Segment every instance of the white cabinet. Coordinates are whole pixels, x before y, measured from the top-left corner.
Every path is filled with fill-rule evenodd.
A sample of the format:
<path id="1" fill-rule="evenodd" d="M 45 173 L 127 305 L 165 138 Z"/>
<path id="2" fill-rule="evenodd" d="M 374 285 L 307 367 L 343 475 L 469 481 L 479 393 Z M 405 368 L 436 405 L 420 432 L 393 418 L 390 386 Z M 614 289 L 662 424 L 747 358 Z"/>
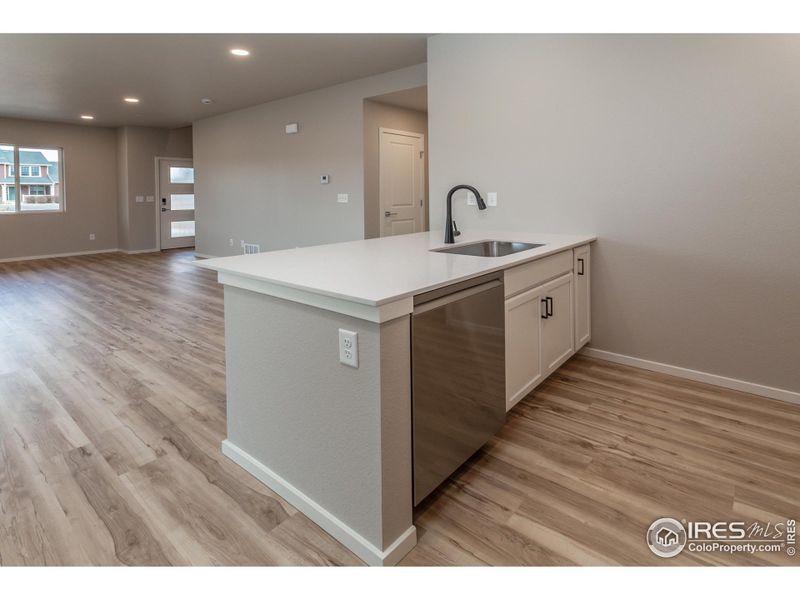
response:
<path id="1" fill-rule="evenodd" d="M 590 341 L 591 333 L 590 288 L 590 244 L 574 249 L 575 314 L 575 347 L 576 351 Z"/>
<path id="2" fill-rule="evenodd" d="M 505 273 L 506 379 L 506 406 L 508 411 L 589 340 L 590 331 L 589 280 L 589 245 L 508 269 Z"/>
<path id="3" fill-rule="evenodd" d="M 543 378 L 541 355 L 541 325 L 544 308 L 541 287 L 517 295 L 505 301 L 506 357 L 506 409 L 508 410 L 533 389 Z"/>
<path id="4" fill-rule="evenodd" d="M 541 361 L 544 374 L 548 375 L 574 353 L 573 312 L 573 275 L 570 273 L 540 287 L 543 311 L 541 319 Z"/>

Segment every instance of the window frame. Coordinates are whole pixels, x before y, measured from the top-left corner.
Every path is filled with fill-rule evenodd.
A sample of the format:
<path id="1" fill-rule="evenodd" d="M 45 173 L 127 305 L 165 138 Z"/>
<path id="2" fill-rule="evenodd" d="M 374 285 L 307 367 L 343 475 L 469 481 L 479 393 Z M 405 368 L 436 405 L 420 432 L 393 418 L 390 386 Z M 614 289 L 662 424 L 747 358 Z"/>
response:
<path id="1" fill-rule="evenodd" d="M 0 141 L 0 146 L 5 146 L 13 148 L 13 156 L 11 170 L 15 181 L 6 185 L 15 186 L 14 210 L 9 212 L 0 211 L 0 218 L 9 215 L 58 214 L 66 212 L 65 160 L 63 147 L 34 144 L 24 144 Z M 21 191 L 22 181 L 20 159 L 20 148 L 39 150 L 55 150 L 58 154 L 58 182 L 50 184 L 51 188 L 58 184 L 59 187 L 59 210 L 22 210 L 22 195 Z M 41 176 L 41 165 L 26 165 L 38 168 L 40 178 Z M 48 162 L 48 175 L 50 170 L 50 166 Z M 38 184 L 25 184 L 29 185 L 40 185 Z"/>

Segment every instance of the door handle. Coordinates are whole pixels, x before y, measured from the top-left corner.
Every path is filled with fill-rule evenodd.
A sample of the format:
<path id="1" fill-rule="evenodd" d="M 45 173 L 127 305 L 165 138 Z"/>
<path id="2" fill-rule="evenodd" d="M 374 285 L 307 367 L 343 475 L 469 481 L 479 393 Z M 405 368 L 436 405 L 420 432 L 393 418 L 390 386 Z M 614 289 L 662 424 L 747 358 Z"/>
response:
<path id="1" fill-rule="evenodd" d="M 546 313 L 548 317 L 552 317 L 554 315 L 553 310 L 553 298 L 549 296 L 545 298 L 546 302 Z"/>
<path id="2" fill-rule="evenodd" d="M 169 209 L 165 207 L 161 207 L 161 212 L 165 212 L 169 210 Z"/>
<path id="3" fill-rule="evenodd" d="M 385 217 L 396 216 L 397 216 L 398 213 L 396 212 L 385 211 L 384 214 Z"/>
<path id="4" fill-rule="evenodd" d="M 540 314 L 541 318 L 546 319 L 548 318 L 547 301 L 546 297 L 540 300 L 542 301 L 540 302 L 544 304 L 544 314 Z"/>
<path id="5" fill-rule="evenodd" d="M 578 262 L 578 275 L 584 275 L 584 260 L 583 258 L 579 258 L 577 262 Z"/>

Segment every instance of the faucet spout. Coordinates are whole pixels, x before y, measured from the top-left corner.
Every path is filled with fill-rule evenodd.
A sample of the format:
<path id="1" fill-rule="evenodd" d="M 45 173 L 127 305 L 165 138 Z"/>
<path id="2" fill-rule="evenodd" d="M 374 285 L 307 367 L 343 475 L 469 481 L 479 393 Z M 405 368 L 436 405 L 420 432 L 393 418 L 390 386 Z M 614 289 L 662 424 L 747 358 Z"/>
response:
<path id="1" fill-rule="evenodd" d="M 465 189 L 471 192 L 475 196 L 479 210 L 485 210 L 486 206 L 485 202 L 476 188 L 472 186 L 464 184 L 459 184 L 452 188 L 447 194 L 446 207 L 446 213 L 445 236 L 444 243 L 449 244 L 454 243 L 456 236 L 461 233 L 456 230 L 452 215 L 452 197 L 455 192 L 461 189 Z"/>

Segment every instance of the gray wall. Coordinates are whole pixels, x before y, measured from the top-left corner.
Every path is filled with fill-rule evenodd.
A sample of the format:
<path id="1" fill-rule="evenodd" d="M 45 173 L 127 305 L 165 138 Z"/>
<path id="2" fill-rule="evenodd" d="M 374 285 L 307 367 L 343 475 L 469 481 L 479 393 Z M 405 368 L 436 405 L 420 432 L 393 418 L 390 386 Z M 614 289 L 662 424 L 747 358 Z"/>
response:
<path id="1" fill-rule="evenodd" d="M 233 287 L 225 286 L 225 314 L 228 440 L 263 464 L 380 549 L 385 549 L 412 525 L 410 365 L 410 320 L 408 315 L 380 325 L 333 312 Z M 359 366 L 356 370 L 338 363 L 338 331 L 339 327 L 358 332 Z M 268 345 L 263 340 L 293 340 L 292 344 Z"/>
<path id="2" fill-rule="evenodd" d="M 499 206 L 480 213 L 459 201 L 455 215 L 462 230 L 479 227 L 553 232 L 596 232 L 600 239 L 593 251 L 593 347 L 799 392 L 798 343 L 800 339 L 800 167 L 800 68 L 800 36 L 654 36 L 456 35 L 430 38 L 428 57 L 432 229 L 443 225 L 445 194 L 450 185 L 463 182 L 498 193 Z"/>
<path id="3" fill-rule="evenodd" d="M 240 253 L 239 240 L 260 243 L 262 251 L 364 238 L 363 151 L 363 100 L 368 97 L 426 84 L 426 68 L 423 64 L 343 84 L 199 121 L 194 123 L 194 146 L 197 235 L 197 252 L 217 256 Z M 284 125 L 293 122 L 300 123 L 300 134 L 285 135 Z M 337 193 L 349 193 L 349 204 L 337 203 Z M 331 184 L 321 186 L 319 179 L 324 173 L 331 176 Z M 234 248 L 228 245 L 229 238 L 235 239 Z"/>
<path id="4" fill-rule="evenodd" d="M 135 196 L 155 195 L 155 156 L 192 158 L 192 127 L 173 129 L 138 127 L 124 127 L 118 131 L 119 195 L 118 221 L 120 229 L 119 242 L 121 249 L 133 251 L 153 249 L 157 246 L 156 237 L 156 214 L 158 199 L 153 203 L 135 203 Z"/>
<path id="5" fill-rule="evenodd" d="M 63 148 L 65 180 L 62 188 L 66 194 L 66 211 L 57 213 L 11 214 L 0 215 L 0 259 L 117 248 L 117 175 L 115 130 L 107 128 L 0 118 L 0 143 Z M 93 242 L 89 240 L 90 232 L 97 236 Z"/>
<path id="6" fill-rule="evenodd" d="M 380 237 L 380 155 L 379 130 L 381 127 L 425 134 L 425 175 L 426 207 L 428 203 L 428 154 L 427 113 L 386 104 L 370 100 L 364 100 L 364 238 Z"/>

